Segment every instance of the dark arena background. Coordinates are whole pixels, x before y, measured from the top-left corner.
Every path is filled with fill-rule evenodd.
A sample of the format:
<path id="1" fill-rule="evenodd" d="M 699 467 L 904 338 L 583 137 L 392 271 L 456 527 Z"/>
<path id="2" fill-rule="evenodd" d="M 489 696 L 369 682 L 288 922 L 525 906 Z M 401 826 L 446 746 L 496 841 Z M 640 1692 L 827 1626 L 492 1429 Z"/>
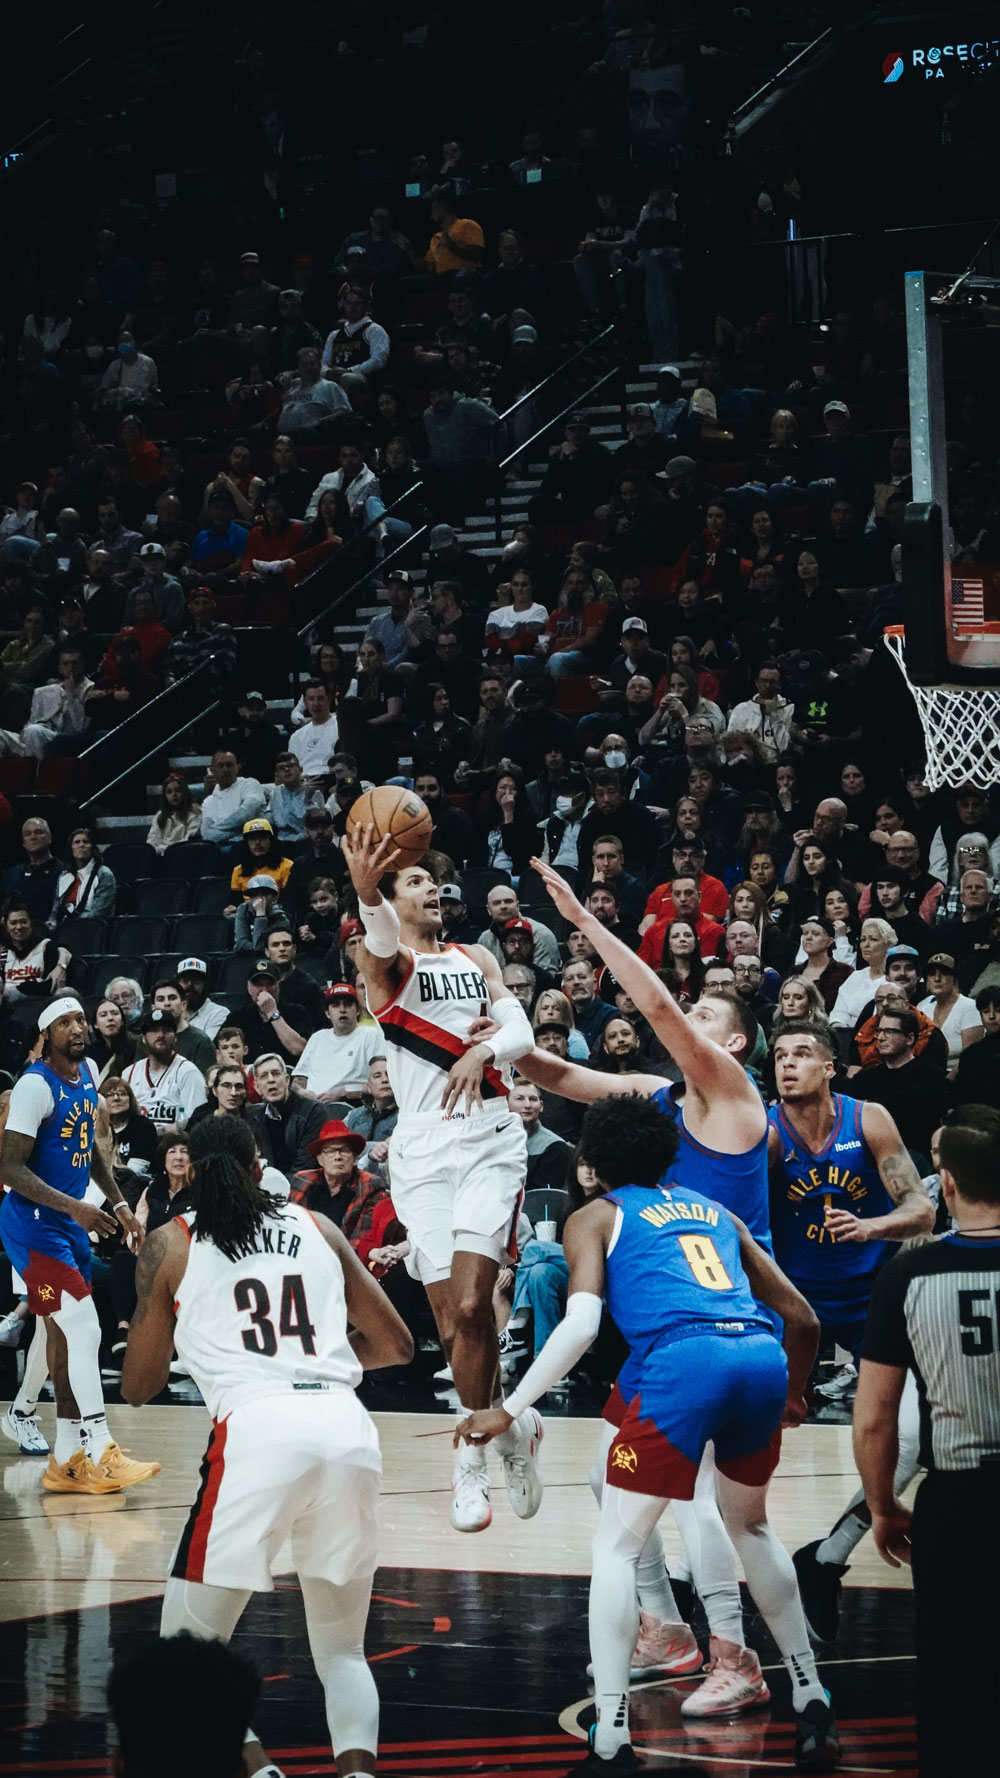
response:
<path id="1" fill-rule="evenodd" d="M 757 1020 L 748 1066 L 769 1108 L 778 1100 L 773 1041 L 803 1019 L 833 1040 L 835 1093 L 888 1109 L 945 1230 L 933 1137 L 956 1108 L 1000 1105 L 1000 232 L 995 176 L 1000 6 L 938 8 L 843 0 L 579 0 L 203 6 L 136 2 L 8 24 L 0 194 L 0 1108 L 37 1054 L 38 1014 L 54 992 L 80 1001 L 107 1116 L 98 1137 L 122 1193 L 150 1232 L 183 1206 L 187 1132 L 217 1110 L 249 1120 L 273 1185 L 337 1222 L 414 1334 L 413 1363 L 364 1378 L 386 1466 L 378 1570 L 365 1650 L 382 1699 L 379 1772 L 406 1778 L 561 1778 L 581 1763 L 594 1716 L 586 1617 L 595 1503 L 586 1477 L 624 1347 L 607 1314 L 593 1350 L 541 1402 L 545 1496 L 536 1518 L 515 1518 L 493 1455 L 493 1524 L 464 1538 L 451 1526 L 451 1432 L 460 1403 L 422 1291 L 406 1274 L 388 1148 L 398 1109 L 358 964 L 362 927 L 340 840 L 361 792 L 390 781 L 426 803 L 444 940 L 487 946 L 549 1051 L 600 1074 L 681 1078 L 669 1049 L 530 868 L 542 856 L 689 1011 L 706 988 L 743 999 Z M 145 1409 L 124 1405 L 118 1384 L 135 1301 L 135 1262 L 106 1234 L 94 1243 L 93 1282 L 111 1437 L 160 1473 L 102 1496 L 61 1481 L 38 1303 L 0 1244 L 0 1775 L 108 1778 L 115 1739 L 105 1692 L 112 1667 L 155 1639 L 168 1562 L 198 1489 L 209 1415 L 183 1365 Z M 916 1775 L 916 1658 L 911 1571 L 883 1564 L 867 1534 L 849 1555 L 838 1614 L 814 1647 L 838 1714 L 843 1772 Z M 523 1374 L 566 1305 L 562 1240 L 583 1106 L 520 1080 L 511 1104 L 528 1129 L 527 1188 L 512 1261 L 494 1298 L 506 1387 Z M 747 1778 L 795 1770 L 795 1722 L 782 1658 L 744 1590 L 746 1634 L 772 1691 L 766 1707 L 695 1721 L 679 1710 L 702 1676 L 634 1680 L 631 1736 L 651 1771 Z M 233 1638 L 263 1678 L 255 1732 L 288 1777 L 337 1771 L 289 1549 Z M 853 1354 L 828 1337 L 770 1492 L 772 1525 L 790 1553 L 823 1541 L 855 1493 Z M 901 625 L 912 678 L 964 699 L 928 731 L 883 635 Z M 331 1121 L 348 1162 L 326 1170 L 314 1147 Z M 687 1585 L 677 1595 L 708 1659 L 705 1612 Z M 947 1638 L 963 1636 L 965 1575 L 957 1565 Z M 408 1053 L 434 1058 L 433 1026 L 412 1018 Z M 669 1511 L 662 1524 L 669 1564 L 683 1558 Z"/>

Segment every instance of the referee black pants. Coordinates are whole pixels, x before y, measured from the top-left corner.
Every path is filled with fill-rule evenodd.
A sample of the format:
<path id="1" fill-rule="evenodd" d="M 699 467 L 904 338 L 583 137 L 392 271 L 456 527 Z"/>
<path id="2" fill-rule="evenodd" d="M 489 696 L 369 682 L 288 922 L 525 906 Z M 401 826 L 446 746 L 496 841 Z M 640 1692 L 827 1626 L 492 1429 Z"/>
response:
<path id="1" fill-rule="evenodd" d="M 916 1707 L 920 1778 L 981 1778 L 998 1767 L 998 1687 L 997 1616 L 1000 1591 L 1000 1474 L 978 1470 L 958 1473 L 929 1473 L 917 1493 L 912 1524 L 912 1562 L 916 1623 Z"/>

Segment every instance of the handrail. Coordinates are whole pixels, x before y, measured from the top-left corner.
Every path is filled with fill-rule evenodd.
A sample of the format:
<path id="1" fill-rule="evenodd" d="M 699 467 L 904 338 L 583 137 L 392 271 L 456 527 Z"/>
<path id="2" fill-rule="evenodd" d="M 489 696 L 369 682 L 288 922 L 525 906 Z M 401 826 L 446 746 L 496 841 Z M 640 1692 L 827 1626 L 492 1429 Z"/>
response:
<path id="1" fill-rule="evenodd" d="M 143 719 L 161 703 L 202 675 L 218 658 L 214 652 L 181 679 L 174 682 L 113 728 L 101 732 L 77 757 L 81 763 L 92 758 L 103 745 L 113 739 L 117 745 L 128 730 L 134 731 L 134 725 Z M 190 726 L 191 717 L 184 726 Z"/>
<path id="2" fill-rule="evenodd" d="M 547 420 L 530 438 L 519 445 L 495 466 L 494 508 L 495 512 L 495 540 L 498 547 L 502 541 L 502 515 L 501 498 L 504 473 L 510 465 L 540 439 L 597 392 L 607 383 L 622 373 L 623 365 L 619 363 L 615 365 L 585 391 L 575 394 L 572 400 L 559 412 Z"/>
<path id="3" fill-rule="evenodd" d="M 193 721 L 199 720 L 221 706 L 222 698 L 216 698 L 194 718 L 189 718 L 178 727 L 168 736 L 159 740 L 138 759 L 129 764 L 122 772 L 79 805 L 79 811 L 82 815 L 96 802 L 143 767 L 151 758 L 160 753 L 191 727 Z M 109 732 L 116 734 L 121 731 L 114 730 Z"/>
<path id="4" fill-rule="evenodd" d="M 829 48 L 837 35 L 836 28 L 829 26 L 772 75 L 752 94 L 733 110 L 731 117 L 732 126 L 738 127 L 760 103 L 782 85 L 799 64 L 819 50 L 821 46 Z"/>
<path id="5" fill-rule="evenodd" d="M 377 572 L 384 570 L 386 566 L 411 547 L 413 543 L 429 533 L 430 527 L 426 523 L 400 542 L 394 550 L 380 560 L 376 568 L 368 569 L 345 589 L 338 593 L 328 606 L 297 631 L 298 640 L 303 640 L 314 632 L 327 618 L 368 580 Z M 317 569 L 317 574 L 323 570 Z"/>
<path id="6" fill-rule="evenodd" d="M 616 331 L 616 323 L 612 322 L 601 332 L 588 341 L 532 389 L 521 396 L 503 413 L 499 415 L 494 426 L 494 431 L 522 406 L 539 394 L 552 382 L 559 377 L 575 362 Z"/>

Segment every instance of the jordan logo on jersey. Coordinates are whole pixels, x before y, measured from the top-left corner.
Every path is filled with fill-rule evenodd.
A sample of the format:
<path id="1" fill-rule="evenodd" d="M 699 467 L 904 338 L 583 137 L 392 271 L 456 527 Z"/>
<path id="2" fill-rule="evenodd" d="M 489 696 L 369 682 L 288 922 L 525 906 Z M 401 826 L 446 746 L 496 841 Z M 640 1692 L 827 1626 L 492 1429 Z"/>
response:
<path id="1" fill-rule="evenodd" d="M 480 1002 L 489 998 L 485 976 L 473 970 L 437 975 L 418 968 L 416 978 L 421 1002 L 456 1000 L 468 999 Z"/>

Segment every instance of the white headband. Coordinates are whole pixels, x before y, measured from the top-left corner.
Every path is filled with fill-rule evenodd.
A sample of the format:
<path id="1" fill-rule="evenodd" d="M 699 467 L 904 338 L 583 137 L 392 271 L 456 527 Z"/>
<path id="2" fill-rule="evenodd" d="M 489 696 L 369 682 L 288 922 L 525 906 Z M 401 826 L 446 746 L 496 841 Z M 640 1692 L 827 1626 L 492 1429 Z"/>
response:
<path id="1" fill-rule="evenodd" d="M 45 1008 L 38 1018 L 38 1031 L 42 1032 L 57 1019 L 67 1014 L 84 1011 L 81 1002 L 74 997 L 64 996 Z"/>

